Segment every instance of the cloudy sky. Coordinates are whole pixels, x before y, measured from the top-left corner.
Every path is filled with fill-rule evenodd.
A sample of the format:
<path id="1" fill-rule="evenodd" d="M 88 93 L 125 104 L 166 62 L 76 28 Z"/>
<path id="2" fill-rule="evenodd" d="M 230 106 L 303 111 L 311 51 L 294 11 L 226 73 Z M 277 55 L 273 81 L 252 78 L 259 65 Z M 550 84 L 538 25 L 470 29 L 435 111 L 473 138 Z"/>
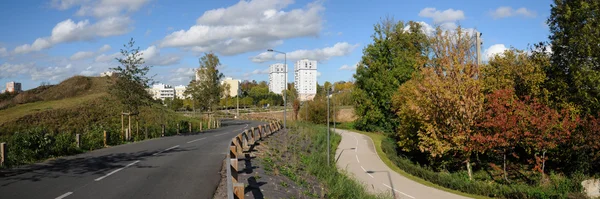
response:
<path id="1" fill-rule="evenodd" d="M 438 25 L 445 28 L 460 26 L 476 29 L 483 33 L 485 56 L 502 51 L 511 46 L 522 49 L 533 43 L 547 40 L 549 31 L 545 21 L 549 13 L 551 0 L 517 0 L 495 1 L 465 0 L 315 0 L 248 0 L 244 1 L 228 0 L 211 1 L 185 0 L 162 1 L 156 0 L 27 0 L 17 1 L 7 0 L 0 3 L 0 82 L 16 81 L 22 82 L 25 89 L 36 87 L 42 82 L 57 83 L 73 75 L 84 75 L 95 76 L 117 65 L 113 59 L 119 55 L 119 50 L 130 38 L 134 38 L 138 46 L 143 50 L 146 63 L 154 66 L 151 72 L 158 81 L 172 85 L 187 84 L 193 75 L 192 69 L 198 67 L 198 58 L 205 52 L 214 52 L 218 54 L 223 65 L 220 69 L 225 75 L 240 79 L 268 80 L 267 68 L 270 64 L 283 61 L 283 56 L 264 51 L 269 48 L 287 52 L 288 63 L 292 71 L 295 60 L 306 58 L 318 60 L 319 82 L 329 81 L 350 80 L 365 46 L 371 42 L 373 27 L 382 17 L 391 16 L 398 20 L 416 20 L 429 27 Z M 290 72 L 289 80 L 293 83 L 293 77 Z"/>

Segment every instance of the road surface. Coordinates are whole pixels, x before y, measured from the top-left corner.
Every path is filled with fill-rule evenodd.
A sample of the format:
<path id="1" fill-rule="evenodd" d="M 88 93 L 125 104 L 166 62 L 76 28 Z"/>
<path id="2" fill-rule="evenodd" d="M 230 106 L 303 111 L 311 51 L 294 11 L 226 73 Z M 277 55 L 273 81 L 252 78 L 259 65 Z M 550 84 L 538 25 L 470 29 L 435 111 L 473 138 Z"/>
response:
<path id="1" fill-rule="evenodd" d="M 10 170 L 0 171 L 0 198 L 133 198 L 212 198 L 221 178 L 220 171 L 231 139 L 245 129 L 265 124 L 261 122 L 232 120 L 222 122 L 222 128 L 209 130 L 199 134 L 174 136 L 155 139 L 97 150 L 86 153 Z"/>
<path id="2" fill-rule="evenodd" d="M 465 197 L 426 186 L 411 180 L 397 173 L 391 169 L 381 160 L 377 154 L 372 141 L 368 136 L 345 130 L 339 129 L 335 129 L 336 133 L 340 134 L 342 137 L 341 141 L 336 151 L 336 165 L 341 169 L 346 170 L 366 185 L 370 192 L 375 193 L 386 193 L 393 194 L 394 198 L 413 199 L 427 199 L 432 198 L 455 199 L 463 199 Z"/>

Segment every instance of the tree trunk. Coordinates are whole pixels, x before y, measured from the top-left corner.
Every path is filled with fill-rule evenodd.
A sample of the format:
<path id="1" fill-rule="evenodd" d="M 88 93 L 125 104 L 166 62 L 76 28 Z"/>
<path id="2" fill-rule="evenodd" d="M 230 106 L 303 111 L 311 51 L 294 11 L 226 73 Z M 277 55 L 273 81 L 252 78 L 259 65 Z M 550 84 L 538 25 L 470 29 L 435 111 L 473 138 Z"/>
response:
<path id="1" fill-rule="evenodd" d="M 542 183 L 543 181 L 544 177 L 545 173 L 544 175 L 545 163 L 545 155 L 546 151 L 544 150 L 542 154 L 542 162 L 541 175 Z"/>
<path id="2" fill-rule="evenodd" d="M 503 165 L 504 179 L 508 182 L 506 167 L 506 151 L 505 149 L 503 156 Z"/>
<path id="3" fill-rule="evenodd" d="M 466 162 L 466 164 L 468 172 L 469 180 L 472 180 L 472 170 L 471 166 L 470 159 L 467 159 Z"/>

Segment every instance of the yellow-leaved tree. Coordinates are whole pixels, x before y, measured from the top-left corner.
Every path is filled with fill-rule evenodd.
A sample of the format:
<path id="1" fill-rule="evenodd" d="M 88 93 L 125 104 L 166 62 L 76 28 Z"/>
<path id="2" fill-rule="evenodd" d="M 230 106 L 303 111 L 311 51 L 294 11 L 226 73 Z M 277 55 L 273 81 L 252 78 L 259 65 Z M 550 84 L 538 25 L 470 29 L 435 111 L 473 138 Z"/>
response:
<path id="1" fill-rule="evenodd" d="M 402 124 L 398 131 L 399 144 L 404 147 L 415 149 L 428 153 L 433 159 L 448 156 L 452 156 L 464 159 L 470 178 L 471 176 L 471 156 L 474 146 L 471 145 L 470 137 L 475 131 L 478 116 L 482 111 L 484 96 L 481 91 L 482 85 L 474 47 L 475 43 L 474 35 L 465 31 L 460 27 L 454 30 L 442 30 L 438 27 L 435 33 L 430 38 L 429 60 L 411 80 L 401 86 L 392 100 Z"/>

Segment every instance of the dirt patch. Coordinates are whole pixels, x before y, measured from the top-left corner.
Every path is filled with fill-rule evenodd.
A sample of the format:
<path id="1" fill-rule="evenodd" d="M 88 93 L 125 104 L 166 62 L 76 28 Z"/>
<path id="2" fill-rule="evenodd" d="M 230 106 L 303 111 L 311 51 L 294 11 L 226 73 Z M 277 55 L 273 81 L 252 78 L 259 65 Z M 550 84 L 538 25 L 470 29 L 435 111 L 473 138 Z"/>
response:
<path id="1" fill-rule="evenodd" d="M 356 118 L 356 116 L 353 108 L 348 108 L 344 109 L 340 109 L 337 114 L 336 121 L 337 122 L 342 122 L 340 123 L 349 122 L 353 122 Z"/>
<path id="2" fill-rule="evenodd" d="M 297 155 L 291 150 L 295 144 L 291 143 L 298 139 L 290 138 L 294 135 L 289 135 L 282 130 L 272 135 L 263 141 L 260 141 L 258 145 L 251 150 L 251 153 L 246 155 L 244 159 L 239 161 L 239 165 L 240 171 L 238 180 L 246 185 L 245 190 L 245 198 L 322 198 L 324 192 L 323 187 L 315 177 L 301 170 L 302 166 Z M 305 144 L 305 147 L 309 147 L 309 142 L 300 143 L 295 146 Z"/>

